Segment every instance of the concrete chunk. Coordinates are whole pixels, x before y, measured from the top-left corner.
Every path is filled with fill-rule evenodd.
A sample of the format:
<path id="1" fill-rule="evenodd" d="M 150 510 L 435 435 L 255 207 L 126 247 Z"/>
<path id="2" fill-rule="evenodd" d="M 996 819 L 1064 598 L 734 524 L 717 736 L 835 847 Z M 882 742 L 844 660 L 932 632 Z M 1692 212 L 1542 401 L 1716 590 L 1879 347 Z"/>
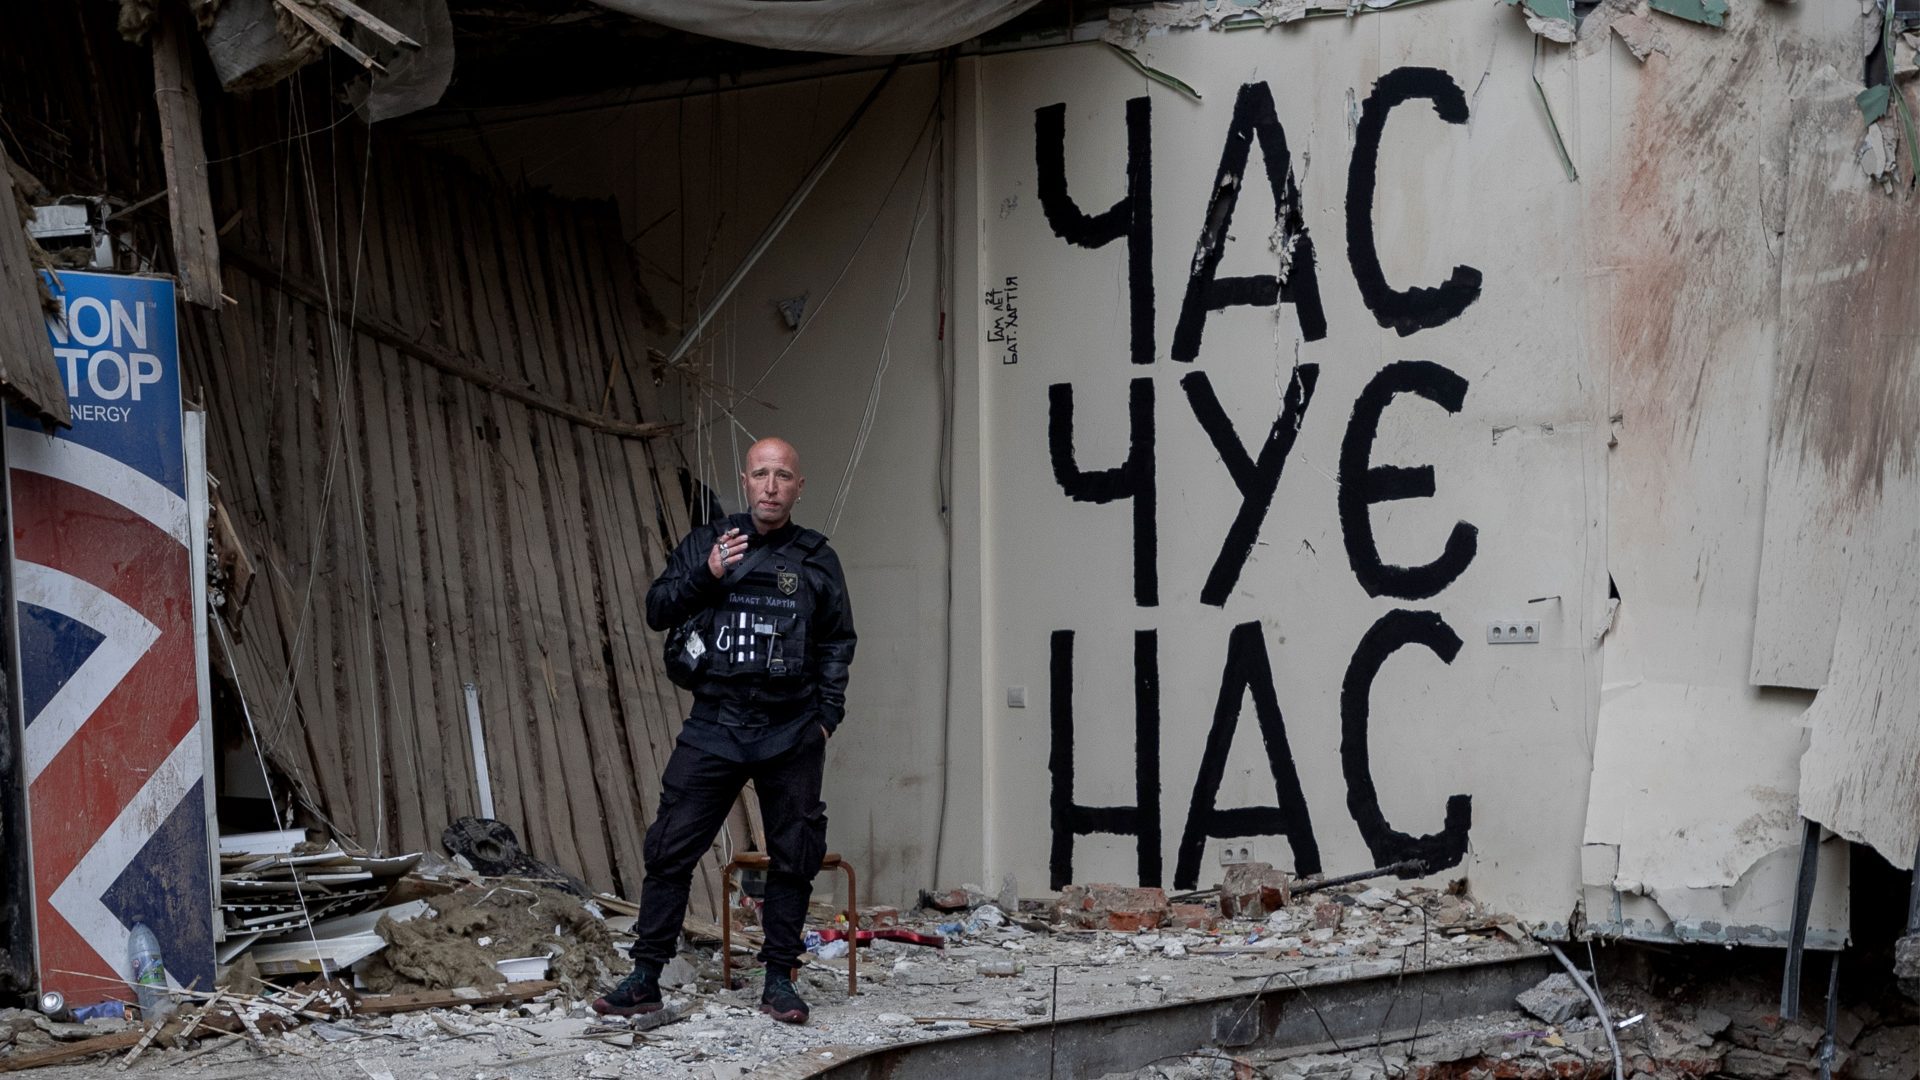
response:
<path id="1" fill-rule="evenodd" d="M 1516 1002 L 1524 1011 L 1549 1024 L 1560 1024 L 1588 1012 L 1591 1007 L 1589 1000 L 1569 976 L 1563 973 L 1555 973 L 1517 997 Z"/>

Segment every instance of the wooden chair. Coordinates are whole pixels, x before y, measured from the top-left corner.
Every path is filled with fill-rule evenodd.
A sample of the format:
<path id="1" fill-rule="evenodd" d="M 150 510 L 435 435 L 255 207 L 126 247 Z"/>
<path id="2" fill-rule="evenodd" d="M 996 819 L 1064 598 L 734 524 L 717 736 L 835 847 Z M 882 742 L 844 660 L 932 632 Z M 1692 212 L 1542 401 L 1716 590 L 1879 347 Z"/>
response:
<path id="1" fill-rule="evenodd" d="M 729 989 L 733 986 L 731 975 L 731 939 L 734 881 L 735 869 L 764 871 L 770 867 L 770 858 L 764 853 L 749 853 L 735 856 L 723 870 L 722 959 L 723 986 Z M 848 965 L 848 996 L 857 994 L 858 941 L 857 934 L 859 925 L 855 868 L 838 854 L 830 852 L 821 861 L 821 870 L 839 869 L 845 873 L 847 886 L 847 905 L 844 913 L 847 919 Z"/>

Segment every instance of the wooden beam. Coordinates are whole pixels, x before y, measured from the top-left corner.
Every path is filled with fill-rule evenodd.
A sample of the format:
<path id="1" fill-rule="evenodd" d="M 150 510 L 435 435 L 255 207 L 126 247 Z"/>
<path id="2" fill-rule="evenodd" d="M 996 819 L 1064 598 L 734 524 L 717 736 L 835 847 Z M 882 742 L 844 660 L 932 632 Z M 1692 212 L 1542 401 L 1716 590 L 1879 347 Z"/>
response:
<path id="1" fill-rule="evenodd" d="M 390 345 L 402 352 L 435 368 L 537 410 L 559 416 L 586 427 L 624 438 L 650 439 L 677 431 L 679 424 L 671 422 L 632 423 L 605 416 L 517 385 L 479 367 L 473 360 L 454 350 L 422 341 L 391 320 L 372 310 L 363 299 L 353 320 L 353 329 Z M 277 269 L 262 257 L 229 246 L 225 252 L 228 262 L 254 276 L 269 288 L 275 288 L 311 306 L 327 311 L 332 306 L 323 290 L 311 283 Z"/>
<path id="2" fill-rule="evenodd" d="M 523 1001 L 536 997 L 558 987 L 556 982 L 541 980 L 507 983 L 483 990 L 470 988 L 377 996 L 364 994 L 354 1008 L 353 1015 L 387 1015 L 439 1008 L 455 1008 L 464 1005 L 477 1007 Z"/>
<path id="3" fill-rule="evenodd" d="M 39 276 L 29 247 L 27 233 L 13 212 L 16 204 L 12 162 L 0 148 L 0 394 L 26 411 L 60 425 L 71 425 L 70 408 L 46 329 Z"/>
<path id="4" fill-rule="evenodd" d="M 184 299 L 199 306 L 218 310 L 221 303 L 220 255 L 207 178 L 207 164 L 191 49 L 192 36 L 183 27 L 185 12 L 170 5 L 163 10 L 153 40 L 155 90 L 167 186 L 169 216 L 178 275 Z"/>
<path id="5" fill-rule="evenodd" d="M 351 0 L 321 0 L 327 5 L 343 16 L 357 22 L 368 30 L 394 46 L 411 50 L 421 49 L 420 44 L 390 24 L 382 20 Z"/>
<path id="6" fill-rule="evenodd" d="M 356 47 L 325 20 L 296 0 L 276 0 L 279 6 L 292 14 L 322 38 L 346 54 L 357 63 L 369 70 L 377 70 L 384 73 L 386 69 L 372 57 Z"/>
<path id="7" fill-rule="evenodd" d="M 0 1057 L 0 1072 L 18 1071 L 72 1061 L 98 1054 L 129 1050 L 139 1044 L 145 1036 L 145 1028 L 136 1027 L 129 1030 L 53 1046 L 45 1049 Z"/>

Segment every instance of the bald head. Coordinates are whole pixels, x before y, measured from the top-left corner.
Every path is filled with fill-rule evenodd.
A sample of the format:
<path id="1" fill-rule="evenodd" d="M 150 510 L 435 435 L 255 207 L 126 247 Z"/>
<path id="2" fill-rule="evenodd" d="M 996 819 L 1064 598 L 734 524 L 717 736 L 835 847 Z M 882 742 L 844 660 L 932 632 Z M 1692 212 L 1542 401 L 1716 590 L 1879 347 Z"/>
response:
<path id="1" fill-rule="evenodd" d="M 794 505 L 803 490 L 805 482 L 797 450 L 782 438 L 771 437 L 758 440 L 748 449 L 741 483 L 756 529 L 763 534 L 782 527 L 788 523 Z"/>

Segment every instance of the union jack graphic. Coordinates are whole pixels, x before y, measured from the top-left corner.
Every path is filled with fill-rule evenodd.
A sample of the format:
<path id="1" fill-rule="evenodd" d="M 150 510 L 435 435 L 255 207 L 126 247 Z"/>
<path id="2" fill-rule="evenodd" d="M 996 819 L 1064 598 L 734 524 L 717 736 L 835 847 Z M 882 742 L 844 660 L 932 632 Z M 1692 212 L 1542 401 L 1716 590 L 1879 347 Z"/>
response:
<path id="1" fill-rule="evenodd" d="M 49 435 L 33 420 L 9 412 L 5 433 L 15 557 L 12 565 L 39 972 L 43 989 L 59 989 L 74 1003 L 126 997 L 127 939 L 140 922 L 155 931 L 173 984 L 209 989 L 213 980 L 212 898 L 204 778 L 206 748 L 200 714 L 173 284 L 162 280 L 66 272 L 49 281 L 64 316 L 49 319 L 49 334 L 74 407 L 74 428 Z"/>

